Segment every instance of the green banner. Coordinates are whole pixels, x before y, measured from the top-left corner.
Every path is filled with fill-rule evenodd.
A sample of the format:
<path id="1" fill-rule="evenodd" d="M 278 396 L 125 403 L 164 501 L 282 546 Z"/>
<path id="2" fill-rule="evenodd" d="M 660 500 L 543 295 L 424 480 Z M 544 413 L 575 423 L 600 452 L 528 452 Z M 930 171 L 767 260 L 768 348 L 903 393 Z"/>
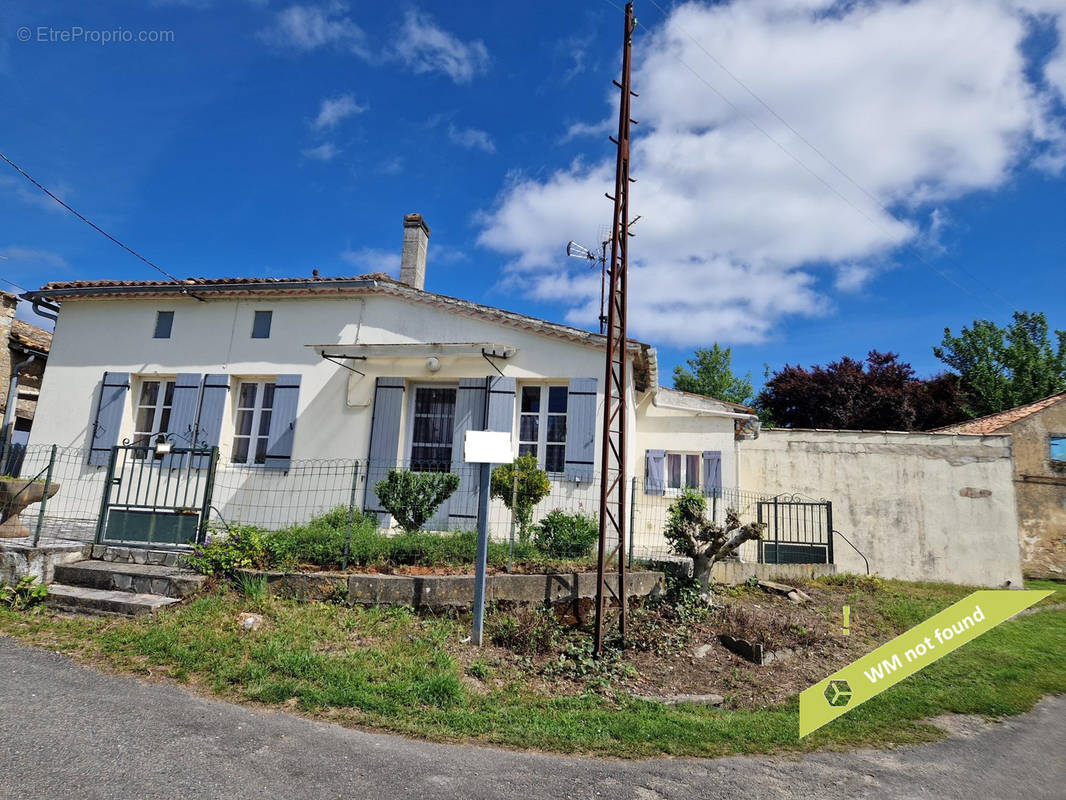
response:
<path id="1" fill-rule="evenodd" d="M 1051 595 L 1051 591 L 982 590 L 974 593 L 800 693 L 799 734 L 802 738 L 997 625 L 1026 608 Z"/>

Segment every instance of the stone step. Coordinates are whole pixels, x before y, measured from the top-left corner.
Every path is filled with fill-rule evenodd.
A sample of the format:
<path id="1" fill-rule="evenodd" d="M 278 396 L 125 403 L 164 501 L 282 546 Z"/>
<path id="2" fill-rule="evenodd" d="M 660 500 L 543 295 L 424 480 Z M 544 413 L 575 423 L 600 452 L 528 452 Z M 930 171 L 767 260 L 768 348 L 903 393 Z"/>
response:
<path id="1" fill-rule="evenodd" d="M 98 544 L 92 547 L 92 558 L 108 562 L 132 564 L 145 564 L 177 567 L 182 565 L 182 558 L 192 550 L 180 549 L 172 549 L 168 550 Z"/>
<path id="2" fill-rule="evenodd" d="M 65 584 L 103 590 L 159 595 L 175 598 L 185 598 L 199 591 L 207 577 L 195 572 L 180 567 L 85 560 L 65 565 L 56 565 L 54 581 Z"/>
<path id="3" fill-rule="evenodd" d="M 54 609 L 79 613 L 136 616 L 154 613 L 161 608 L 180 602 L 178 598 L 149 594 L 97 589 L 81 586 L 72 586 L 55 583 L 49 586 L 48 606 Z"/>

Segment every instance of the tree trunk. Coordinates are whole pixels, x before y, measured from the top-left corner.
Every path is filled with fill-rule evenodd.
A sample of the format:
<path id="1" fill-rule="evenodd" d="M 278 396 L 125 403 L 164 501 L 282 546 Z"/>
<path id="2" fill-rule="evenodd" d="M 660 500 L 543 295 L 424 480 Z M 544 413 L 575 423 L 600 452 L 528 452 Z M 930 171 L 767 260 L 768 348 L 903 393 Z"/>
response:
<path id="1" fill-rule="evenodd" d="M 701 600 L 708 605 L 713 605 L 712 576 L 713 565 L 717 559 L 705 552 L 701 552 L 697 556 L 693 558 L 693 577 L 697 581 L 700 591 Z"/>

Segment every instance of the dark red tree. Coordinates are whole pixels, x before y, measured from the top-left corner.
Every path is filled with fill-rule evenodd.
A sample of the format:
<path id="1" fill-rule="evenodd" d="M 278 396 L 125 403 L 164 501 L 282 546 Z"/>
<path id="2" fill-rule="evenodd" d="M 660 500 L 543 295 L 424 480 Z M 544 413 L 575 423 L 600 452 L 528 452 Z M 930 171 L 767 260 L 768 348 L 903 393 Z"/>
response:
<path id="1" fill-rule="evenodd" d="M 917 378 L 911 365 L 898 359 L 898 354 L 871 350 L 863 363 L 846 356 L 823 367 L 816 364 L 810 368 L 788 365 L 771 376 L 757 399 L 758 408 L 766 420 L 781 427 L 886 430 L 925 430 L 965 419 L 957 377 L 946 373 L 926 380 Z"/>

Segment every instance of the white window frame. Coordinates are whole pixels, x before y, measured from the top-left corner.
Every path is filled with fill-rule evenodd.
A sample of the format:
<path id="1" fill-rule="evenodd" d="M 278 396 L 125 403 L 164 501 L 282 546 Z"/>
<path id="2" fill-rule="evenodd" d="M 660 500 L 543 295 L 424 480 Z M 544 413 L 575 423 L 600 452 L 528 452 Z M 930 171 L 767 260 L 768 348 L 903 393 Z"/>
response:
<path id="1" fill-rule="evenodd" d="M 680 496 L 687 487 L 700 492 L 703 488 L 703 472 L 702 454 L 690 451 L 678 451 L 665 451 L 663 466 L 663 486 L 666 496 Z M 680 458 L 680 486 L 671 488 L 670 483 L 671 474 L 670 464 L 671 457 Z M 695 459 L 696 479 L 694 486 L 690 486 L 687 481 L 689 469 L 689 459 Z"/>
<path id="2" fill-rule="evenodd" d="M 134 445 L 153 446 L 152 436 L 167 432 L 161 428 L 164 412 L 173 410 L 173 389 L 176 384 L 176 376 L 141 376 L 138 381 L 137 390 L 133 408 L 133 435 L 131 440 Z M 156 403 L 152 405 L 144 405 L 141 401 L 144 393 L 145 387 L 153 383 L 158 384 Z M 142 410 L 152 408 L 152 417 L 150 429 L 146 431 L 137 429 Z M 171 392 L 171 404 L 166 406 L 166 397 L 168 386 Z"/>
<path id="3" fill-rule="evenodd" d="M 276 386 L 277 377 L 260 377 L 258 378 L 238 378 L 235 392 L 232 399 L 232 434 L 230 438 L 229 463 L 234 466 L 256 468 L 263 468 L 266 462 L 256 462 L 256 452 L 259 439 L 268 439 L 268 434 L 259 434 L 263 410 L 274 411 L 273 400 L 270 409 L 264 409 L 262 404 L 266 386 Z M 240 405 L 242 387 L 253 384 L 257 386 L 254 407 L 249 409 Z M 241 411 L 252 410 L 252 420 L 249 434 L 239 434 L 238 421 Z M 244 461 L 236 460 L 238 438 L 249 440 L 247 455 Z"/>
<path id="4" fill-rule="evenodd" d="M 412 451 L 414 444 L 414 429 L 416 401 L 416 397 L 418 389 L 456 389 L 456 400 L 458 400 L 458 383 L 448 382 L 421 382 L 412 384 L 408 387 L 409 393 L 406 406 L 405 445 L 405 451 L 406 457 L 404 467 L 410 469 L 413 463 Z M 454 435 L 454 421 L 455 407 L 453 404 L 453 437 Z M 449 457 L 448 466 L 451 470 L 451 461 Z M 453 440 L 452 447 L 454 452 L 455 443 Z"/>
<path id="5" fill-rule="evenodd" d="M 569 384 L 561 382 L 549 382 L 545 383 L 525 383 L 517 386 L 516 403 L 516 433 L 517 451 L 520 455 L 523 445 L 535 445 L 538 466 L 552 476 L 561 476 L 565 474 L 565 450 L 567 439 L 570 433 L 568 425 L 569 398 Z M 548 416 L 559 416 L 563 417 L 566 434 L 561 442 L 547 442 Z M 567 394 L 567 410 L 563 412 L 549 412 L 548 406 L 550 388 L 563 388 Z M 547 470 L 546 457 L 547 445 L 562 446 L 564 453 L 563 468 L 558 471 Z M 537 441 L 521 439 L 521 422 L 524 415 L 531 416 L 536 413 L 538 417 L 538 434 Z M 522 412 L 522 398 L 525 388 L 540 388 L 540 400 L 538 412 Z"/>

